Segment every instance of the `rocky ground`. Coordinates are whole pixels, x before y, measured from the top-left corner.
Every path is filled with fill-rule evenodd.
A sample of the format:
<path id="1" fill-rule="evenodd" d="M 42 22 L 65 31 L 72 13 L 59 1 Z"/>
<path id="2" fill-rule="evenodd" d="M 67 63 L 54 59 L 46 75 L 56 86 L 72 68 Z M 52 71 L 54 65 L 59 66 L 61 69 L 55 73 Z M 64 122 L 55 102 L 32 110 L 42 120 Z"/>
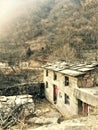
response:
<path id="1" fill-rule="evenodd" d="M 98 130 L 98 115 L 94 116 L 93 114 L 92 116 L 84 117 L 73 119 L 68 120 L 64 121 L 59 124 L 55 123 L 57 124 L 48 125 L 47 127 L 47 125 L 39 128 L 33 129 L 36 130 Z M 26 130 L 30 130 L 32 129 L 28 129 Z"/>
<path id="2" fill-rule="evenodd" d="M 52 104 L 50 104 L 47 100 L 43 99 L 44 100 L 38 100 L 40 101 L 37 100 L 35 104 L 35 111 L 32 115 L 28 116 L 25 118 L 23 118 L 17 122 L 18 123 L 9 129 L 10 130 L 98 130 L 98 116 L 97 114 L 93 115 L 88 115 L 87 117 L 83 117 L 79 116 L 80 117 L 74 117 L 69 119 L 65 117 L 62 117 L 60 113 L 54 108 Z"/>
<path id="3" fill-rule="evenodd" d="M 43 100 L 40 101 L 40 100 L 35 103 L 35 108 L 36 110 L 33 115 L 31 115 L 24 119 L 20 120 L 20 122 L 15 125 L 9 129 L 12 130 L 27 130 L 31 129 L 30 130 L 34 129 L 39 128 L 45 125 L 45 126 L 53 124 L 56 124 L 58 122 L 58 118 L 61 117 L 61 114 L 54 108 L 52 104 L 50 104 L 47 100 L 43 99 Z"/>
<path id="4" fill-rule="evenodd" d="M 26 122 L 21 124 L 21 123 L 15 126 L 14 126 L 12 130 L 98 130 L 98 116 L 97 114 L 93 115 L 89 115 L 86 117 L 75 117 L 71 119 L 72 118 L 68 119 L 67 119 L 61 116 L 61 115 L 50 103 L 45 100 L 42 101 L 44 102 L 40 102 L 36 104 L 37 109 L 36 110 L 35 115 L 37 116 L 27 119 Z M 61 119 L 61 122 L 58 120 Z"/>

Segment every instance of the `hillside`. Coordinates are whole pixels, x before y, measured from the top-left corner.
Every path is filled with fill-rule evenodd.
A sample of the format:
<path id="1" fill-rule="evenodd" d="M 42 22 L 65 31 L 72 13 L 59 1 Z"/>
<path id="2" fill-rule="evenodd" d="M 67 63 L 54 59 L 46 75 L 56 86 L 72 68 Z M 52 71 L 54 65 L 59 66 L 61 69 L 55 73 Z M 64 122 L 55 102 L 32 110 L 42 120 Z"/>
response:
<path id="1" fill-rule="evenodd" d="M 0 48 L 1 60 L 9 60 L 14 59 L 14 61 L 19 60 L 28 60 L 32 59 L 38 61 L 44 61 L 57 59 L 69 61 L 69 60 L 73 61 L 77 60 L 81 58 L 83 60 L 88 60 L 89 55 L 87 52 L 90 50 L 94 50 L 92 54 L 94 54 L 92 59 L 95 60 L 98 52 L 98 36 L 97 38 L 98 32 L 98 1 L 96 0 L 43 0 L 34 1 L 32 2 L 32 0 L 28 3 L 28 5 L 23 4 L 21 9 L 20 7 L 16 14 L 16 16 L 10 18 L 9 22 L 4 27 L 0 33 Z M 85 49 L 87 55 L 83 56 L 84 52 Z M 28 52 L 29 49 L 29 54 Z"/>

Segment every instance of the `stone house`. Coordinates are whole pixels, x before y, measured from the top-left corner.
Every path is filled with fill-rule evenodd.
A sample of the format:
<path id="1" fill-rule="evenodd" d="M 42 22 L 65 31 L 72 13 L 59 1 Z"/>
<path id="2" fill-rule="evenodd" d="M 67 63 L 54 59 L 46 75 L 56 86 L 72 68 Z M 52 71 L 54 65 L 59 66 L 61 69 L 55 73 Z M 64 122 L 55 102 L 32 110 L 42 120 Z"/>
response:
<path id="1" fill-rule="evenodd" d="M 57 109 L 65 116 L 72 116 L 80 114 L 87 115 L 92 113 L 98 110 L 98 63 L 84 64 L 75 64 L 63 62 L 57 62 L 53 63 L 47 63 L 47 64 L 43 66 L 44 72 L 45 93 L 46 98 L 53 104 L 54 104 Z"/>

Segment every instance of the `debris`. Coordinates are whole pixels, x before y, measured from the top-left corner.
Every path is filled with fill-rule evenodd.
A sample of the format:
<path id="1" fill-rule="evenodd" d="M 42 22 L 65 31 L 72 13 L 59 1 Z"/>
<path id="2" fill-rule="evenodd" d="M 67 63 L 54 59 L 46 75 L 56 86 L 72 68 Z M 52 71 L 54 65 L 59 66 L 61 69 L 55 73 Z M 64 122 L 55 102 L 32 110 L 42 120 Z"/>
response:
<path id="1" fill-rule="evenodd" d="M 3 130 L 4 130 L 12 126 L 18 122 L 20 122 L 18 121 L 22 118 L 23 119 L 27 118 L 25 117 L 27 116 L 34 113 L 35 109 L 33 100 L 31 95 L 21 95 L 19 96 L 11 96 L 7 97 L 3 96 L 0 97 L 0 124 Z"/>

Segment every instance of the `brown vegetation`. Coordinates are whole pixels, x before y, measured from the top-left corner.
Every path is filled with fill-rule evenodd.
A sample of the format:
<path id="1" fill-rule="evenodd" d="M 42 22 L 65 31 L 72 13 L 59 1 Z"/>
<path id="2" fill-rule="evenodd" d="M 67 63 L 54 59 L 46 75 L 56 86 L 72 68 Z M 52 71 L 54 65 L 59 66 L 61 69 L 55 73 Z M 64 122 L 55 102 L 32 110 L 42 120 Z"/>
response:
<path id="1" fill-rule="evenodd" d="M 1 45 L 2 50 L 0 50 L 0 53 L 3 60 L 5 59 L 9 60 L 10 57 L 14 59 L 16 61 L 15 57 L 19 60 L 28 60 L 30 57 L 35 60 L 42 61 L 47 59 L 51 60 L 50 56 L 53 59 L 61 59 L 70 60 L 74 59 L 81 58 L 85 60 L 80 51 L 86 49 L 88 49 L 86 50 L 98 48 L 98 20 L 97 16 L 98 8 L 97 9 L 98 1 L 96 0 L 61 0 L 63 1 L 57 0 L 41 0 L 35 3 L 35 9 L 31 3 L 28 8 L 24 11 L 26 11 L 24 15 L 20 16 L 17 18 L 12 20 L 12 23 L 6 27 L 5 31 L 10 33 L 8 33 L 2 34 L 0 39 Z M 32 48 L 32 52 L 29 57 L 26 56 L 29 46 L 31 50 Z M 36 44 L 38 48 L 37 50 L 34 50 L 33 45 Z M 25 42 L 28 41 L 30 42 Z"/>

